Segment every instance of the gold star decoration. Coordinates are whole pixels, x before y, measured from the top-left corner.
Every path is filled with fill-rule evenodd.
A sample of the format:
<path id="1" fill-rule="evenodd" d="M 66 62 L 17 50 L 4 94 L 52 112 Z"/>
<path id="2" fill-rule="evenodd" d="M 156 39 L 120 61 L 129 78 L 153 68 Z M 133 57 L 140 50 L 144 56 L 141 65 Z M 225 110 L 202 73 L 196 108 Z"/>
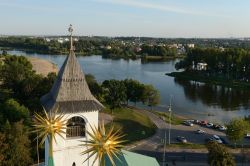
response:
<path id="1" fill-rule="evenodd" d="M 39 133 L 38 138 L 42 138 L 40 145 L 41 143 L 42 145 L 47 137 L 47 136 L 51 136 L 51 139 L 56 141 L 56 137 L 54 136 L 58 135 L 62 137 L 63 138 L 62 134 L 66 134 L 65 133 L 64 129 L 66 129 L 66 120 L 67 119 L 63 120 L 64 116 L 63 114 L 58 114 L 58 109 L 57 109 L 54 111 L 47 113 L 45 109 L 44 110 L 45 117 L 42 116 L 37 113 L 35 113 L 34 120 L 34 125 L 33 125 L 35 128 L 34 132 L 35 132 Z"/>
<path id="2" fill-rule="evenodd" d="M 41 138 L 40 146 L 41 145 L 45 142 L 46 138 L 48 138 L 49 142 L 49 160 L 51 160 L 51 163 L 53 163 L 53 141 L 57 142 L 56 141 L 56 135 L 58 135 L 62 137 L 63 138 L 62 134 L 63 134 L 67 133 L 64 131 L 66 128 L 66 118 L 64 121 L 64 116 L 63 114 L 59 114 L 57 113 L 58 109 L 57 109 L 54 111 L 49 112 L 49 114 L 47 113 L 45 109 L 44 108 L 44 112 L 45 116 L 40 115 L 37 113 L 35 113 L 34 120 L 34 125 L 33 123 L 34 128 L 35 128 L 33 132 L 36 133 L 38 133 L 37 139 Z M 53 165 L 54 164 L 49 164 L 49 165 Z"/>
<path id="3" fill-rule="evenodd" d="M 125 147 L 121 144 L 127 141 L 121 139 L 126 135 L 121 134 L 120 129 L 116 130 L 115 130 L 113 124 L 111 127 L 107 132 L 105 128 L 104 123 L 102 123 L 99 128 L 94 127 L 90 126 L 91 130 L 91 132 L 87 131 L 85 132 L 89 135 L 90 139 L 85 141 L 81 141 L 85 143 L 85 144 L 80 145 L 88 148 L 80 154 L 85 155 L 90 153 L 90 154 L 84 162 L 85 162 L 91 158 L 92 156 L 96 155 L 93 164 L 99 159 L 99 165 L 104 166 L 105 164 L 105 156 L 107 156 L 113 166 L 115 166 L 115 164 L 114 157 L 118 159 L 120 161 L 119 157 L 118 156 L 122 154 L 121 149 L 123 147 Z"/>

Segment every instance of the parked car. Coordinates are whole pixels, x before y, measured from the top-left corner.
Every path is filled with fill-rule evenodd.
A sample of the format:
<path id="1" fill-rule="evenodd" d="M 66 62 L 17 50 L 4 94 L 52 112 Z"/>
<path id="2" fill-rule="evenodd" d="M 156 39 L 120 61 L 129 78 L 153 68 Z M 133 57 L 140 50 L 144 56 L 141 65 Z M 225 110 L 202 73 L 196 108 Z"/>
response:
<path id="1" fill-rule="evenodd" d="M 206 127 L 211 128 L 213 127 L 213 123 L 207 123 Z"/>
<path id="2" fill-rule="evenodd" d="M 248 138 L 250 138 L 250 133 L 247 133 L 245 137 Z"/>
<path id="3" fill-rule="evenodd" d="M 222 125 L 222 126 L 219 127 L 220 132 L 221 131 L 224 131 L 228 129 L 226 127 Z"/>
<path id="4" fill-rule="evenodd" d="M 213 127 L 213 129 L 219 129 L 221 125 L 217 124 L 214 124 Z"/>
<path id="5" fill-rule="evenodd" d="M 176 140 L 182 143 L 187 143 L 187 139 L 185 137 L 179 136 L 175 139 L 178 139 Z"/>
<path id="6" fill-rule="evenodd" d="M 203 130 L 199 129 L 195 131 L 197 132 L 195 133 L 200 134 L 204 134 L 206 132 Z"/>
<path id="7" fill-rule="evenodd" d="M 194 122 L 192 123 L 196 124 L 200 124 L 201 121 L 199 120 L 194 120 Z"/>
<path id="8" fill-rule="evenodd" d="M 200 125 L 205 126 L 206 126 L 208 122 L 206 121 L 202 121 L 201 120 Z"/>
<path id="9" fill-rule="evenodd" d="M 224 143 L 223 142 L 219 136 L 215 135 L 212 136 L 214 137 L 212 137 L 214 141 L 215 141 L 220 144 Z"/>
<path id="10" fill-rule="evenodd" d="M 193 123 L 189 121 L 184 121 L 183 124 L 187 126 L 193 126 Z"/>
<path id="11" fill-rule="evenodd" d="M 213 141 L 218 143 L 221 144 L 223 143 L 223 141 L 219 136 L 215 135 L 213 135 L 213 136 L 205 140 L 208 142 Z"/>

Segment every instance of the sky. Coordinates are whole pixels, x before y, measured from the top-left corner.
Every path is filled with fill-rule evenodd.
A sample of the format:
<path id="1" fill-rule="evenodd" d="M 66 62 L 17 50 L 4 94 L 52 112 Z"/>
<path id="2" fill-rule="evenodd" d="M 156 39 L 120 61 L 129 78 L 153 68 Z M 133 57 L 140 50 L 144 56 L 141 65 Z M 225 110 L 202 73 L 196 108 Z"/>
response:
<path id="1" fill-rule="evenodd" d="M 250 37 L 250 0 L 0 0 L 0 35 L 68 35 L 67 29 L 70 23 L 73 25 L 75 35 L 80 35 L 89 36 L 93 35 L 98 36 L 122 36 L 155 37 L 172 38 L 179 37 L 188 38 L 193 37 L 197 38 L 244 37 Z"/>

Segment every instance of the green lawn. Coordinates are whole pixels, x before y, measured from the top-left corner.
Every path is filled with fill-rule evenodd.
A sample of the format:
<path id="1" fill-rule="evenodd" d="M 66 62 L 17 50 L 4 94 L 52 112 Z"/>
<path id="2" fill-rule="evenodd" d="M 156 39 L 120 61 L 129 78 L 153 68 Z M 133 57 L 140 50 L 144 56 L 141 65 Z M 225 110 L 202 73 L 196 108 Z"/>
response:
<path id="1" fill-rule="evenodd" d="M 153 135 L 156 131 L 156 127 L 146 115 L 136 112 L 131 109 L 125 108 L 121 108 L 117 109 L 114 109 L 112 114 L 114 117 L 113 124 L 114 124 L 116 128 L 121 128 L 122 133 L 126 134 L 124 138 L 126 140 L 127 140 L 126 144 L 127 144 L 144 139 L 149 137 Z M 111 110 L 107 109 L 103 111 L 106 113 L 111 114 Z M 112 125 L 109 122 L 108 126 Z"/>
<path id="2" fill-rule="evenodd" d="M 166 123 L 169 123 L 170 121 L 169 115 L 171 115 L 167 112 L 166 114 L 166 112 L 152 111 L 153 113 L 160 117 L 164 119 Z M 171 116 L 171 124 L 176 125 L 178 125 L 182 123 L 185 119 L 174 115 L 173 113 Z"/>
<path id="3" fill-rule="evenodd" d="M 174 148 L 189 149 L 205 149 L 206 147 L 206 145 L 204 144 L 200 144 L 186 143 L 175 143 L 177 144 L 172 144 L 165 146 L 168 148 Z"/>

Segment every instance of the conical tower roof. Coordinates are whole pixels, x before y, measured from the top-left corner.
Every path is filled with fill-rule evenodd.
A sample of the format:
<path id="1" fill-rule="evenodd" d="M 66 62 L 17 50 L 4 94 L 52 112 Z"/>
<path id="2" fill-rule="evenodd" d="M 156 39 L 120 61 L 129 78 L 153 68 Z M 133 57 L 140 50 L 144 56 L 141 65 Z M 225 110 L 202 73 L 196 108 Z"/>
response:
<path id="1" fill-rule="evenodd" d="M 68 113 L 99 110 L 103 109 L 103 105 L 92 95 L 87 84 L 84 73 L 81 68 L 79 63 L 75 55 L 72 42 L 72 34 L 71 37 L 71 47 L 70 52 L 59 72 L 56 80 L 50 92 L 41 98 L 41 102 L 43 106 L 44 106 L 46 110 L 58 109 L 63 112 Z"/>

